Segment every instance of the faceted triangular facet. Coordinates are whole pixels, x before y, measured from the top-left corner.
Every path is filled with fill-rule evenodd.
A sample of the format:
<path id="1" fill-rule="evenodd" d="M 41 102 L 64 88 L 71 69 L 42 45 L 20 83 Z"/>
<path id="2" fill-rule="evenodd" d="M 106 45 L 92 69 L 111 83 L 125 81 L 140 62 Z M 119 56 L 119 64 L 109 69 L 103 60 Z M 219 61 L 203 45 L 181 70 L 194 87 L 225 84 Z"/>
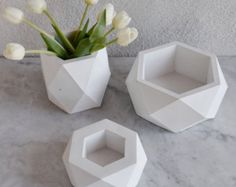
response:
<path id="1" fill-rule="evenodd" d="M 91 70 L 90 78 L 89 79 L 86 88 L 86 94 L 90 97 L 96 102 L 101 104 L 101 99 L 104 95 L 106 89 L 106 85 L 108 84 L 110 77 L 111 74 L 110 71 L 106 71 L 105 73 L 104 69 L 110 70 L 109 69 L 109 64 L 106 62 L 108 62 L 107 53 L 105 50 L 103 50 L 99 53 L 97 53 L 95 61 Z"/>
<path id="2" fill-rule="evenodd" d="M 77 62 L 67 63 L 63 65 L 63 69 L 64 67 L 68 73 L 72 78 L 80 87 L 81 89 L 85 91 L 89 80 L 91 75 L 92 75 L 91 73 L 94 62 L 95 64 L 95 59 L 93 58 L 86 59 L 82 60 L 81 60 Z M 82 71 L 77 71 L 80 70 Z"/>
<path id="3" fill-rule="evenodd" d="M 195 125 L 207 119 L 214 118 L 222 101 L 228 87 L 216 56 L 178 42 L 174 42 L 169 44 L 140 52 L 130 72 L 126 81 L 127 87 L 136 112 L 138 115 L 155 124 L 173 132 L 179 132 Z"/>
<path id="4" fill-rule="evenodd" d="M 217 87 L 209 88 L 209 89 L 201 91 L 191 95 L 185 97 L 180 100 L 185 103 L 194 110 L 203 116 L 207 118 L 208 114 L 209 111 L 211 107 L 215 97 L 218 91 L 219 87 L 219 86 Z"/>
<path id="5" fill-rule="evenodd" d="M 158 111 L 150 115 L 151 117 L 156 119 L 158 121 L 163 124 L 169 129 L 170 129 L 175 132 L 180 132 L 186 129 L 191 127 L 196 124 L 205 120 L 205 118 L 184 103 L 179 100 L 170 104 Z"/>
<path id="6" fill-rule="evenodd" d="M 41 61 L 44 78 L 47 86 L 48 85 L 54 80 L 54 78 L 60 69 L 62 64 L 61 60 L 56 57 L 49 56 L 43 55 L 41 55 Z"/>
<path id="7" fill-rule="evenodd" d="M 80 99 L 79 101 L 78 99 L 77 106 L 76 104 L 72 111 L 73 114 L 73 111 L 77 111 L 78 112 L 87 110 L 91 108 L 97 107 L 100 105 L 96 103 L 91 99 L 91 98 L 84 94 Z"/>
<path id="8" fill-rule="evenodd" d="M 68 73 L 64 68 L 61 68 L 58 73 L 55 77 L 54 79 L 48 87 L 49 92 L 68 109 L 73 109 L 75 104 L 81 98 L 83 94 L 83 92 L 78 85 L 71 77 Z"/>

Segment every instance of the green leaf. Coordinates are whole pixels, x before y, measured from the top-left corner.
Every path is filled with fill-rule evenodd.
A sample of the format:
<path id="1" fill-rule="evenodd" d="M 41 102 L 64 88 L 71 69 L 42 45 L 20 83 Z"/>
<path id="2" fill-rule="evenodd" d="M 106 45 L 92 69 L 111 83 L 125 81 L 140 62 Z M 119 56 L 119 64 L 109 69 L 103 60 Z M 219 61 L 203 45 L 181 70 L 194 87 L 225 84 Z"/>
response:
<path id="1" fill-rule="evenodd" d="M 41 36 L 48 48 L 48 50 L 49 50 L 56 53 L 58 57 L 63 58 L 61 59 L 66 59 L 68 55 L 66 51 L 61 45 L 60 43 L 59 43 L 54 39 L 42 33 L 41 32 Z"/>
<path id="2" fill-rule="evenodd" d="M 102 49 L 105 47 L 106 47 L 106 45 L 102 43 L 95 43 L 92 48 L 91 47 L 90 53 L 93 53 Z"/>
<path id="3" fill-rule="evenodd" d="M 102 38 L 97 38 L 94 43 L 101 43 L 106 44 L 106 37 L 100 37 Z"/>
<path id="4" fill-rule="evenodd" d="M 96 22 L 88 32 L 87 34 L 90 36 L 93 32 L 94 28 L 95 28 L 97 24 Z"/>
<path id="5" fill-rule="evenodd" d="M 72 53 L 74 52 L 73 46 L 72 45 L 68 39 L 60 29 L 56 26 L 52 24 L 52 26 L 54 29 L 57 35 L 64 47 L 68 51 Z"/>
<path id="6" fill-rule="evenodd" d="M 93 42 L 93 46 L 90 51 L 90 53 L 92 53 L 104 48 L 105 46 L 106 48 L 106 37 L 102 37 L 97 39 L 95 40 L 97 41 Z"/>
<path id="7" fill-rule="evenodd" d="M 63 46 L 63 44 L 59 37 L 56 35 L 55 34 L 54 39 L 59 43 L 60 43 L 61 46 Z"/>
<path id="8" fill-rule="evenodd" d="M 93 42 L 97 39 L 102 37 L 103 35 L 104 37 L 106 26 L 106 10 L 104 10 L 93 30 L 91 35 L 90 36 L 90 41 Z"/>
<path id="9" fill-rule="evenodd" d="M 89 38 L 85 38 L 83 39 L 79 42 L 79 44 L 76 49 L 74 55 L 75 57 L 79 57 L 89 55 L 90 53 L 91 47 L 94 45 L 91 43 Z"/>
<path id="10" fill-rule="evenodd" d="M 71 43 L 73 43 L 73 39 L 74 39 L 76 32 L 77 31 L 74 31 L 70 32 L 67 36 L 67 37 Z"/>
<path id="11" fill-rule="evenodd" d="M 79 43 L 86 35 L 87 30 L 89 25 L 89 19 L 88 19 L 82 31 L 80 31 L 79 35 L 74 44 L 75 44 L 75 46 L 79 44 Z"/>

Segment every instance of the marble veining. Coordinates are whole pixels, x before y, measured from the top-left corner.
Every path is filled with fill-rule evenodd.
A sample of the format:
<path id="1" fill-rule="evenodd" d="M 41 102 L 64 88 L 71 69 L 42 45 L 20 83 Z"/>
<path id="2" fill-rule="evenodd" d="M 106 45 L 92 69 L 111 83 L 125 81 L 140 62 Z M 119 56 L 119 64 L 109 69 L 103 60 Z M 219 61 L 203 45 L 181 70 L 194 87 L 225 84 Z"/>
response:
<path id="1" fill-rule="evenodd" d="M 236 181 L 236 98 L 236 57 L 220 57 L 219 60 L 229 86 L 229 88 L 216 119 L 204 122 L 204 123 L 179 134 L 174 134 L 160 128 L 144 120 L 136 115 L 132 106 L 124 81 L 133 63 L 134 58 L 110 58 L 110 63 L 112 75 L 104 100 L 103 107 L 72 115 L 68 115 L 49 102 L 47 98 L 42 76 L 39 60 L 38 58 L 27 58 L 20 62 L 11 62 L 2 58 L 0 60 L 0 182 L 0 187 L 71 187 L 70 183 L 61 159 L 64 150 L 67 142 L 73 131 L 102 119 L 107 118 L 138 132 L 141 139 L 148 158 L 149 159 L 138 187 L 197 187 L 201 186 L 208 187 L 236 187 Z"/>

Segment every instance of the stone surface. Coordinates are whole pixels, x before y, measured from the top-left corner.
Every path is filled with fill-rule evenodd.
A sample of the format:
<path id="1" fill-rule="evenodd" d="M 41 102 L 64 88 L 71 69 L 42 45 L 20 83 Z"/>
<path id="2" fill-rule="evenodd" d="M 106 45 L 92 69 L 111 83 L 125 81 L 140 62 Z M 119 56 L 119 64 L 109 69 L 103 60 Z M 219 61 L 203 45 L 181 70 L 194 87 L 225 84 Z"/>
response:
<path id="1" fill-rule="evenodd" d="M 133 20 L 131 26 L 136 26 L 140 33 L 138 40 L 127 48 L 116 46 L 110 47 L 109 54 L 113 56 L 135 56 L 141 50 L 150 48 L 162 44 L 177 40 L 199 48 L 206 49 L 218 55 L 236 55 L 235 47 L 236 39 L 235 35 L 236 25 L 236 0 L 139 0 L 137 3 L 137 0 L 100 0 L 98 5 L 92 8 L 90 14 L 92 19 L 90 23 L 94 23 L 96 17 L 95 15 L 101 8 L 104 4 L 109 2 L 114 4 L 117 11 L 125 10 L 129 13 Z M 82 4 L 83 0 L 47 0 L 50 11 L 55 17 L 62 29 L 67 31 L 75 28 L 79 25 L 79 21 L 83 12 L 84 5 Z M 34 31 L 24 24 L 17 26 L 0 19 L 0 55 L 6 43 L 16 41 L 23 43 L 28 48 L 35 48 L 42 47 L 38 33 Z M 26 1 L 18 0 L 0 0 L 1 8 L 8 6 L 15 6 L 24 10 L 28 17 L 47 30 L 52 31 L 48 20 L 43 16 L 29 12 L 26 6 Z"/>
<path id="2" fill-rule="evenodd" d="M 71 187 L 67 174 L 62 161 L 62 155 L 68 141 L 73 131 L 86 126 L 102 119 L 107 118 L 138 132 L 148 158 L 148 161 L 138 187 L 197 187 L 201 186 L 208 187 L 220 187 L 224 186 L 231 187 L 236 187 L 236 164 L 235 160 L 236 150 L 236 115 L 236 102 L 235 98 L 236 88 L 236 57 L 221 57 L 219 60 L 229 87 L 228 91 L 215 120 L 211 120 L 177 135 L 166 131 L 144 120 L 136 115 L 133 108 L 125 86 L 125 79 L 134 61 L 134 58 L 114 58 L 110 59 L 112 77 L 104 99 L 103 106 L 99 109 L 95 109 L 77 114 L 69 115 L 63 112 L 51 103 L 47 97 L 38 58 L 29 58 L 17 63 L 2 59 L 0 59 L 0 167 L 0 187 Z"/>

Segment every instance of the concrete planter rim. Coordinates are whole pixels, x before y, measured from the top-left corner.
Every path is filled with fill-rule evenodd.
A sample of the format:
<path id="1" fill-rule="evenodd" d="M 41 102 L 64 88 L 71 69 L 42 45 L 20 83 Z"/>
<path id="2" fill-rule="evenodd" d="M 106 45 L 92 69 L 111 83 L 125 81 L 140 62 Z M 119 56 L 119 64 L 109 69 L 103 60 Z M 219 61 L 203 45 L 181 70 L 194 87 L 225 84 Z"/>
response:
<path id="1" fill-rule="evenodd" d="M 176 41 L 167 44 L 149 49 L 139 52 L 138 57 L 138 62 L 139 60 L 138 67 L 137 81 L 152 88 L 165 93 L 169 95 L 179 99 L 187 96 L 190 95 L 197 93 L 197 92 L 212 88 L 218 85 L 220 85 L 220 81 L 218 76 L 217 75 L 217 67 L 215 61 L 216 63 L 217 59 L 216 55 L 212 54 L 196 48 L 192 47 L 180 42 Z M 187 48 L 193 51 L 195 51 L 202 54 L 210 57 L 211 61 L 211 67 L 213 71 L 213 75 L 214 79 L 213 82 L 209 83 L 206 84 L 188 91 L 186 91 L 183 93 L 177 93 L 173 91 L 159 85 L 153 83 L 149 81 L 144 78 L 145 74 L 144 68 L 145 69 L 144 55 L 147 53 L 153 52 L 158 50 L 161 49 L 169 47 L 174 46 L 174 45 L 184 47 L 182 48 Z"/>
<path id="2" fill-rule="evenodd" d="M 82 60 L 86 60 L 96 58 L 96 57 L 100 51 L 105 50 L 107 49 L 105 48 L 102 49 L 92 54 L 86 56 L 78 57 L 70 59 L 65 60 L 58 57 L 59 56 L 55 56 L 44 54 L 39 55 L 41 56 L 45 56 L 56 59 L 58 62 L 58 63 L 63 64 L 72 63 L 76 61 L 77 62 L 81 61 Z"/>
<path id="3" fill-rule="evenodd" d="M 75 138 L 73 143 L 77 145 L 77 149 L 72 149 L 73 153 L 76 153 L 73 155 L 77 155 L 77 157 L 73 157 L 72 151 L 71 154 L 69 158 L 69 162 L 74 165 L 78 166 L 89 173 L 91 173 L 95 176 L 101 178 L 105 177 L 136 163 L 137 159 L 136 150 L 136 142 L 133 141 L 137 135 L 137 133 L 129 131 L 124 131 L 123 132 L 122 127 L 117 127 L 117 131 L 115 133 L 113 128 L 110 124 L 109 126 L 105 125 L 101 125 L 101 123 L 106 122 L 110 122 L 112 121 L 106 119 L 101 121 L 100 121 L 98 125 L 94 126 L 93 125 L 93 129 L 89 128 L 91 129 L 86 128 L 80 129 L 80 133 L 84 133 L 84 135 L 76 137 L 76 132 L 74 133 Z M 125 150 L 124 157 L 119 160 L 114 161 L 114 162 L 103 167 L 86 158 L 83 157 L 84 139 L 89 136 L 103 130 L 107 130 L 112 132 L 124 138 L 125 138 Z"/>

